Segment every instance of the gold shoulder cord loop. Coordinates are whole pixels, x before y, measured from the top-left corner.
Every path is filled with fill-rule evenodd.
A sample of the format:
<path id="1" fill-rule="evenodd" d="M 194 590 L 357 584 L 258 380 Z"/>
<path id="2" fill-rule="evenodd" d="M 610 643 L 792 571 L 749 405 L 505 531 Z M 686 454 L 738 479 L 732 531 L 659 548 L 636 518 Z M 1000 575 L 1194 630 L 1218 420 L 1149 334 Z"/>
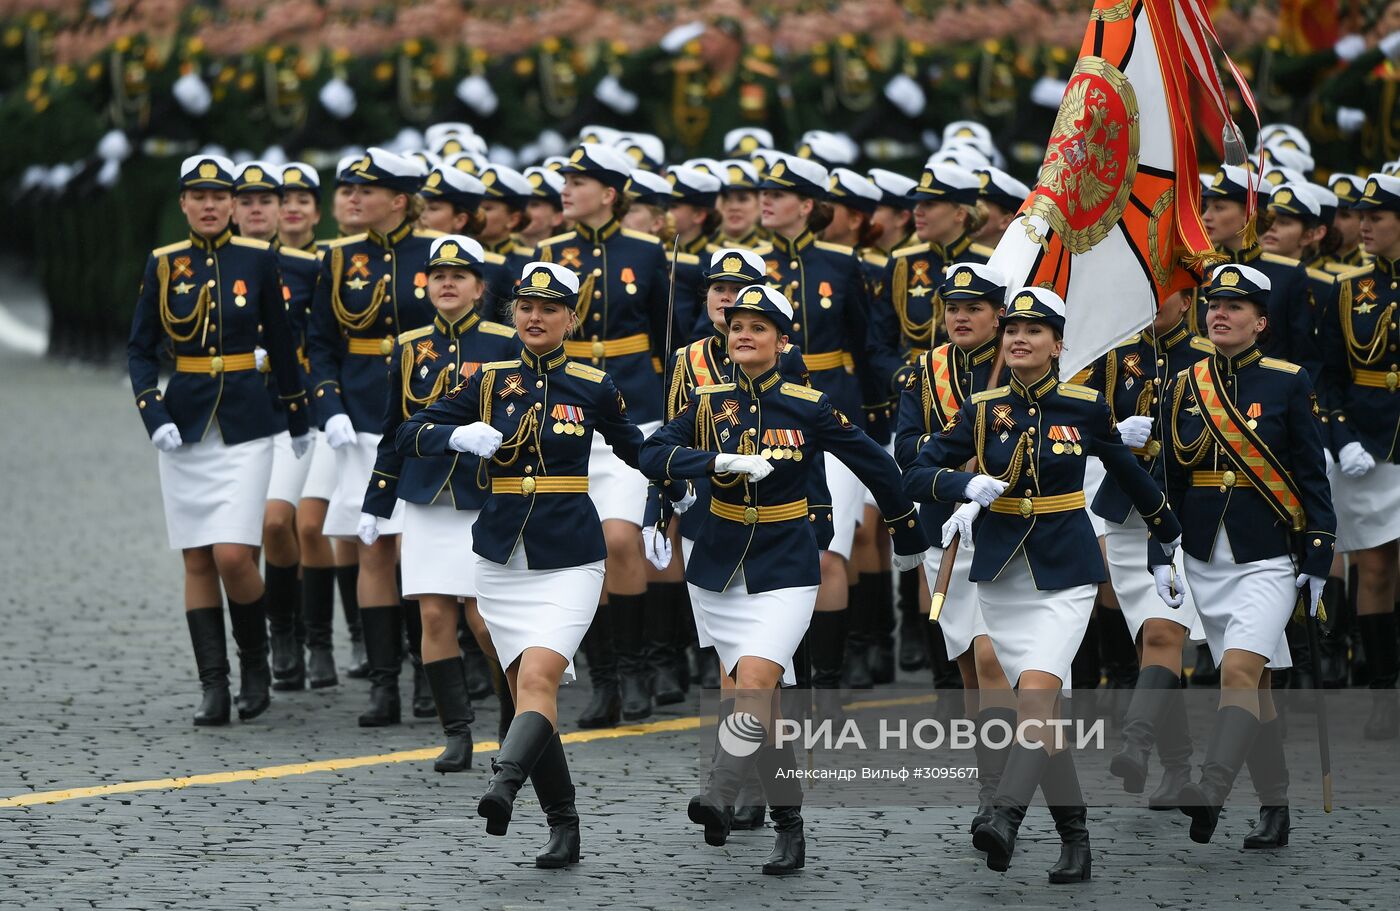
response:
<path id="1" fill-rule="evenodd" d="M 490 424 L 493 401 L 493 391 L 495 370 L 483 370 L 481 388 L 478 401 L 479 418 L 482 423 Z M 478 463 L 477 481 L 478 487 L 484 489 L 489 483 L 489 473 L 486 459 L 480 459 Z"/>
<path id="2" fill-rule="evenodd" d="M 908 275 L 910 266 L 908 257 L 901 257 L 897 261 L 891 281 L 891 301 L 900 323 L 903 334 L 917 345 L 926 345 L 931 341 L 933 322 L 922 326 L 912 321 L 908 315 Z M 936 297 L 934 303 L 935 312 L 941 308 L 941 299 Z"/>
<path id="3" fill-rule="evenodd" d="M 713 409 L 708 394 L 700 397 L 696 418 L 696 448 L 703 451 L 721 452 Z M 726 480 L 720 478 L 717 474 L 710 477 L 711 484 L 720 488 L 731 488 L 744 479 L 744 475 L 736 475 Z"/>
<path id="4" fill-rule="evenodd" d="M 365 310 L 358 313 L 352 312 L 345 307 L 341 298 L 340 287 L 343 273 L 344 251 L 338 247 L 331 250 L 331 301 L 334 314 L 343 330 L 361 331 L 373 325 L 377 320 L 377 315 L 388 292 L 387 284 L 389 276 L 385 275 L 376 283 L 372 293 L 371 302 Z"/>
<path id="5" fill-rule="evenodd" d="M 190 341 L 205 323 L 211 298 L 207 285 L 201 285 L 194 307 L 187 317 L 177 317 L 171 310 L 169 304 L 169 287 L 170 269 L 168 257 L 162 255 L 157 262 L 157 280 L 159 284 L 159 314 L 163 327 L 170 338 L 177 342 Z"/>
<path id="6" fill-rule="evenodd" d="M 1111 423 L 1116 425 L 1118 418 L 1115 405 L 1116 391 L 1116 384 L 1118 373 L 1118 365 L 1116 352 L 1111 350 L 1105 355 L 1105 396 L 1110 414 Z"/>
<path id="7" fill-rule="evenodd" d="M 1013 451 L 1009 465 L 1004 472 L 997 474 L 991 472 L 985 456 L 985 441 L 986 427 L 985 416 L 987 402 L 979 402 L 975 419 L 974 438 L 975 453 L 977 461 L 977 470 L 981 473 L 1005 482 L 1010 486 L 1016 485 L 1022 477 L 1025 457 L 1033 448 L 1033 435 L 1027 431 L 1022 431 Z M 1034 473 L 1028 470 L 1028 474 Z"/>
<path id="8" fill-rule="evenodd" d="M 450 387 L 451 381 L 450 371 L 445 367 L 440 370 L 429 392 L 423 398 L 413 394 L 411 385 L 414 356 L 412 346 L 405 346 L 401 358 L 402 411 L 405 419 L 411 416 L 410 404 L 416 404 L 424 408 L 430 406 Z"/>
<path id="9" fill-rule="evenodd" d="M 1350 357 L 1353 362 L 1365 365 L 1377 362 L 1381 357 L 1387 338 L 1387 329 L 1396 308 L 1395 302 L 1390 302 L 1378 321 L 1372 337 L 1368 342 L 1362 343 L 1357 339 L 1352 320 L 1352 307 L 1351 282 L 1345 281 L 1340 283 L 1338 306 L 1342 331 Z"/>
<path id="10" fill-rule="evenodd" d="M 687 353 L 678 354 L 676 364 L 671 381 L 667 407 L 667 421 L 672 420 L 680 412 L 688 397 L 688 389 L 685 381 L 686 373 Z"/>
<path id="11" fill-rule="evenodd" d="M 1203 426 L 1200 434 L 1193 442 L 1182 444 L 1179 432 L 1179 413 L 1186 386 L 1186 381 L 1178 381 L 1174 392 L 1171 413 L 1173 446 L 1178 463 L 1184 468 L 1191 468 L 1201 463 L 1211 448 L 1208 428 Z"/>
<path id="12" fill-rule="evenodd" d="M 520 452 L 527 442 L 533 443 L 539 449 L 539 430 L 538 411 L 533 408 L 527 408 L 522 416 L 516 430 L 510 438 L 503 440 L 498 449 L 497 454 L 492 456 L 491 461 L 497 465 L 509 466 L 517 460 Z M 502 458 L 502 454 L 509 450 L 509 458 Z"/>
<path id="13" fill-rule="evenodd" d="M 579 325 L 581 331 L 591 308 L 596 281 L 596 277 L 590 273 L 581 281 L 576 311 L 578 315 Z"/>

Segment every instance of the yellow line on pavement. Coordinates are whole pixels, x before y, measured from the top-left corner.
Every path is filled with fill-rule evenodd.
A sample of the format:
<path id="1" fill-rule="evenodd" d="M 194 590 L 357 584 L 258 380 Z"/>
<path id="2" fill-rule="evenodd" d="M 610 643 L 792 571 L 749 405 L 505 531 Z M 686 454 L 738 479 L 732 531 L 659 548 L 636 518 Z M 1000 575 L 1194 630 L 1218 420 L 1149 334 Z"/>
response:
<path id="1" fill-rule="evenodd" d="M 366 756 L 342 758 L 168 778 L 123 782 L 59 790 L 36 792 L 0 799 L 0 808 L 23 807 L 137 792 L 183 789 L 189 787 L 281 778 L 321 772 L 333 772 L 369 766 L 434 760 L 441 752 L 441 748 L 434 747 Z M 714 723 L 716 716 L 692 716 L 666 720 L 569 733 L 560 738 L 565 743 L 581 743 L 692 730 Z M 861 710 L 933 702 L 937 696 L 920 696 L 855 702 L 844 707 L 849 710 Z M 489 752 L 499 748 L 499 742 L 483 741 L 474 743 L 473 753 Z"/>

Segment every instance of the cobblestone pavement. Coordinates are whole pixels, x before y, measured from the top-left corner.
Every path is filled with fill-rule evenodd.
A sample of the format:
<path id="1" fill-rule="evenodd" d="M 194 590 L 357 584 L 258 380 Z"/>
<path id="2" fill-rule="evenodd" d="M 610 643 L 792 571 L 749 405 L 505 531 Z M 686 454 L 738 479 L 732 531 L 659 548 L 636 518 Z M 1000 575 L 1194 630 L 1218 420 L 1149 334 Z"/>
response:
<path id="1" fill-rule="evenodd" d="M 1277 853 L 1248 853 L 1237 847 L 1252 814 L 1247 790 L 1210 847 L 1189 843 L 1184 816 L 1125 808 L 1093 809 L 1094 879 L 1082 887 L 1047 887 L 1044 872 L 1057 856 L 1057 840 L 1044 809 L 1032 810 L 1011 872 L 992 874 L 969 844 L 966 807 L 809 809 L 807 871 L 787 880 L 757 875 L 772 841 L 769 832 L 736 833 L 726 848 L 708 848 L 683 813 L 697 778 L 695 732 L 663 730 L 568 745 L 583 817 L 583 864 L 568 871 L 537 871 L 532 858 L 547 833 L 530 789 L 523 790 L 509 838 L 487 838 L 472 806 L 490 772 L 485 751 L 466 775 L 437 776 L 423 759 L 181 788 L 156 788 L 24 807 L 0 806 L 0 908 L 505 908 L 866 907 L 1224 907 L 1391 908 L 1400 884 L 1400 813 L 1393 809 L 1320 811 L 1295 807 L 1292 845 Z M 0 746 L 0 800 L 25 793 L 421 750 L 439 745 L 436 720 L 412 720 L 394 729 L 367 731 L 354 726 L 367 686 L 354 680 L 328 691 L 282 694 L 263 718 L 219 730 L 189 725 L 197 688 L 180 608 L 180 562 L 165 546 L 155 461 L 119 369 L 66 366 L 0 351 L 0 519 L 5 547 L 0 552 Z M 569 732 L 586 692 L 566 690 L 561 716 Z M 494 704 L 480 710 L 479 737 L 495 730 Z M 690 718 L 695 708 L 683 706 L 652 720 Z M 342 661 L 349 647 L 337 625 Z"/>

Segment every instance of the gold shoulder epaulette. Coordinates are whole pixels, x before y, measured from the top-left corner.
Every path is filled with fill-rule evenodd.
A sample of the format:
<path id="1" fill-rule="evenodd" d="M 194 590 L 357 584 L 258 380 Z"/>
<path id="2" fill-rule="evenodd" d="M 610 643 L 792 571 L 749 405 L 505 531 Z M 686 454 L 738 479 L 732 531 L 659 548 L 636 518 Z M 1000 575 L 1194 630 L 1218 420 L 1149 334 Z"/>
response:
<path id="1" fill-rule="evenodd" d="M 1265 357 L 1260 360 L 1260 366 L 1269 369 L 1292 374 L 1296 374 L 1302 370 L 1301 366 L 1285 360 L 1269 357 Z"/>
<path id="2" fill-rule="evenodd" d="M 697 255 L 683 252 L 677 252 L 674 255 L 668 251 L 667 256 L 668 260 L 673 259 L 678 263 L 690 265 L 700 265 L 700 259 Z"/>
<path id="3" fill-rule="evenodd" d="M 751 57 L 745 57 L 744 66 L 751 71 L 770 78 L 777 78 L 778 74 L 777 68 L 773 64 Z"/>
<path id="4" fill-rule="evenodd" d="M 765 241 L 759 241 L 752 245 L 749 250 L 754 253 L 761 256 L 773 252 L 774 248 L 771 241 L 763 240 Z"/>
<path id="5" fill-rule="evenodd" d="M 233 236 L 229 238 L 229 243 L 237 246 L 254 249 L 267 250 L 271 248 L 271 244 L 267 241 L 241 236 Z"/>
<path id="6" fill-rule="evenodd" d="M 430 324 L 411 330 L 400 333 L 398 337 L 398 345 L 404 345 L 418 338 L 431 334 L 434 330 L 434 324 Z"/>
<path id="7" fill-rule="evenodd" d="M 489 251 L 484 251 L 483 256 L 483 261 L 492 264 L 502 265 L 506 263 L 505 257 L 501 254 Z"/>
<path id="8" fill-rule="evenodd" d="M 817 240 L 813 242 L 813 246 L 819 249 L 849 255 L 854 255 L 855 251 L 853 247 L 847 245 Z"/>
<path id="9" fill-rule="evenodd" d="M 512 247 L 511 252 L 516 255 L 533 258 L 534 250 L 530 247 L 522 245 L 516 245 Z"/>
<path id="10" fill-rule="evenodd" d="M 1372 274 L 1374 270 L 1374 263 L 1368 263 L 1367 265 L 1361 266 L 1342 273 L 1338 277 L 1338 281 L 1346 281 Z"/>
<path id="11" fill-rule="evenodd" d="M 889 260 L 889 256 L 872 251 L 867 251 L 861 257 L 863 261 L 880 268 L 886 267 Z"/>
<path id="12" fill-rule="evenodd" d="M 906 246 L 895 250 L 891 253 L 891 258 L 900 258 L 930 252 L 932 248 L 931 243 L 921 243 Z"/>
<path id="13" fill-rule="evenodd" d="M 1277 264 L 1292 265 L 1300 265 L 1300 260 L 1294 258 L 1272 253 L 1265 252 L 1260 255 L 1260 259 Z"/>
<path id="14" fill-rule="evenodd" d="M 1201 336 L 1192 336 L 1189 343 L 1192 348 L 1196 350 L 1211 354 L 1215 353 L 1215 348 L 1212 342 L 1208 339 Z"/>
<path id="15" fill-rule="evenodd" d="M 1095 401 L 1100 395 L 1098 391 L 1090 387 L 1072 383 L 1060 383 L 1057 388 L 1060 394 L 1070 398 L 1086 401 Z"/>
<path id="16" fill-rule="evenodd" d="M 334 249 L 354 243 L 362 242 L 368 238 L 368 233 L 360 233 L 330 240 L 326 245 L 326 249 Z"/>
<path id="17" fill-rule="evenodd" d="M 1309 277 L 1329 285 L 1336 283 L 1336 278 L 1333 274 L 1321 269 L 1310 268 L 1306 270 Z"/>
<path id="18" fill-rule="evenodd" d="M 565 372 L 569 375 L 581 378 L 597 383 L 601 383 L 606 374 L 604 371 L 594 367 L 576 362 L 570 361 L 565 366 Z"/>
<path id="19" fill-rule="evenodd" d="M 1328 262 L 1323 267 L 1325 271 L 1335 276 L 1339 276 L 1355 268 L 1352 264 L 1337 262 Z"/>
<path id="20" fill-rule="evenodd" d="M 176 252 L 191 247 L 192 243 L 188 240 L 184 240 L 157 248 L 152 251 L 152 256 L 161 256 Z"/>
<path id="21" fill-rule="evenodd" d="M 722 383 L 696 387 L 694 391 L 695 394 L 707 394 L 733 391 L 736 387 L 734 383 Z"/>
<path id="22" fill-rule="evenodd" d="M 511 359 L 485 363 L 479 368 L 483 371 L 488 371 L 506 369 L 517 367 L 521 365 L 520 359 Z"/>
<path id="23" fill-rule="evenodd" d="M 994 248 L 978 243 L 972 243 L 967 250 L 978 255 L 990 258 L 995 251 Z"/>
<path id="24" fill-rule="evenodd" d="M 569 231 L 545 239 L 539 242 L 539 247 L 544 247 L 574 239 L 578 234 L 574 231 Z"/>
<path id="25" fill-rule="evenodd" d="M 780 391 L 784 394 L 789 396 L 799 398 L 811 402 L 815 402 L 819 401 L 823 393 L 811 387 L 789 382 L 785 382 L 780 387 Z"/>
<path id="26" fill-rule="evenodd" d="M 644 232 L 626 228 L 622 228 L 621 233 L 625 236 L 634 239 L 646 241 L 655 243 L 660 245 L 662 240 L 658 236 Z"/>
<path id="27" fill-rule="evenodd" d="M 411 234 L 416 237 L 435 238 L 446 236 L 445 232 L 428 229 L 414 229 Z"/>
<path id="28" fill-rule="evenodd" d="M 487 320 L 483 320 L 478 327 L 481 332 L 488 334 L 505 337 L 515 337 L 517 334 L 515 330 L 503 324 Z"/>
<path id="29" fill-rule="evenodd" d="M 284 246 L 277 249 L 278 253 L 295 258 L 309 260 L 313 261 L 319 259 L 319 254 L 291 247 Z"/>
<path id="30" fill-rule="evenodd" d="M 1004 385 L 977 392 L 973 394 L 971 401 L 976 404 L 1005 397 L 1010 394 L 1010 387 Z"/>

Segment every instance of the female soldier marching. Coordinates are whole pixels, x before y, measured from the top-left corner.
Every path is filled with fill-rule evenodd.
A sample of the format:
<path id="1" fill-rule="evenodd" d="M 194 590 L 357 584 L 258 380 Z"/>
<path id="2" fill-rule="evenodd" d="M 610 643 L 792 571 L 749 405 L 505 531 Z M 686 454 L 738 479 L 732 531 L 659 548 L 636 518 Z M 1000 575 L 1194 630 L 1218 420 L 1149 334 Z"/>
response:
<path id="1" fill-rule="evenodd" d="M 793 655 L 812 618 L 820 579 L 815 516 L 806 497 L 816 451 L 844 460 L 880 501 L 901 567 L 917 565 L 926 544 L 909 501 L 899 490 L 893 460 L 815 389 L 784 381 L 777 364 L 792 328 L 793 310 L 783 293 L 757 284 L 743 289 L 729 309 L 728 352 L 736 367 L 732 382 L 698 387 L 682 412 L 644 444 L 641 454 L 647 476 L 666 483 L 710 477 L 711 499 L 686 572 L 699 630 L 716 646 L 724 672 L 732 677 L 738 692 L 734 716 L 721 723 L 748 730 L 764 745 L 742 758 L 718 747 L 706 792 L 690 800 L 689 819 L 704 826 L 707 844 L 724 845 L 729 832 L 729 808 L 754 763 L 759 767 L 777 831 L 776 846 L 762 868 L 766 874 L 791 874 L 805 865 L 805 847 L 800 810 L 801 794 L 791 742 L 779 748 L 770 742 L 778 683 L 795 683 Z"/>
<path id="2" fill-rule="evenodd" d="M 180 203 L 191 227 L 188 239 L 151 251 L 128 343 L 128 368 L 139 412 L 157 450 L 169 543 L 184 554 L 186 616 L 203 690 L 195 725 L 227 724 L 231 707 L 220 585 L 228 595 L 230 620 L 239 651 L 242 680 L 236 707 L 242 720 L 254 719 L 270 706 L 270 678 L 264 585 L 256 567 L 275 433 L 288 429 L 295 454 L 302 458 L 310 446 L 305 395 L 292 332 L 284 307 L 276 257 L 266 242 L 235 237 L 231 228 L 233 164 L 219 155 L 186 158 L 179 173 Z M 255 348 L 266 350 L 286 411 L 275 412 L 257 367 Z M 175 354 L 175 373 L 163 394 L 158 387 L 160 349 Z"/>

